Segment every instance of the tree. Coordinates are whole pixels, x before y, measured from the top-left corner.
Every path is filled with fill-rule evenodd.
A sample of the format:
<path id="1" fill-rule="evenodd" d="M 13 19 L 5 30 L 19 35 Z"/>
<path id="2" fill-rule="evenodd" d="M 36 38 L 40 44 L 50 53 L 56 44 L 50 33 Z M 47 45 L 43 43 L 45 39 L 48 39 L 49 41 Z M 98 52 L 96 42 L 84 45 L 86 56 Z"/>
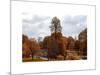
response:
<path id="1" fill-rule="evenodd" d="M 23 58 L 30 57 L 31 54 L 32 59 L 33 61 L 33 57 L 37 50 L 40 50 L 40 46 L 39 45 L 34 38 L 29 39 L 26 35 L 22 35 L 22 50 Z"/>
<path id="2" fill-rule="evenodd" d="M 75 45 L 74 49 L 77 51 L 79 51 L 80 44 L 79 40 L 77 40 L 75 41 Z"/>
<path id="3" fill-rule="evenodd" d="M 22 57 L 24 58 L 25 57 L 29 57 L 30 55 L 30 42 L 27 36 L 26 35 L 22 35 Z"/>
<path id="4" fill-rule="evenodd" d="M 65 57 L 64 55 L 66 48 L 67 41 L 66 43 L 67 39 L 66 41 L 67 38 L 63 37 L 62 32 L 61 34 L 62 28 L 60 22 L 60 21 L 57 17 L 53 17 L 53 19 L 52 19 L 50 28 L 51 32 L 51 36 L 48 36 L 44 38 L 43 43 L 43 47 L 46 49 L 48 49 L 48 59 L 51 58 L 52 59 L 56 59 L 58 55 L 61 55 Z"/>
<path id="5" fill-rule="evenodd" d="M 53 17 L 52 21 L 51 22 L 51 26 L 50 27 L 51 33 L 55 33 L 56 36 L 56 32 L 57 33 L 62 31 L 62 28 L 60 24 L 60 20 L 56 17 Z"/>
<path id="6" fill-rule="evenodd" d="M 74 41 L 73 37 L 69 36 L 68 39 L 67 49 L 70 50 L 74 50 L 75 43 L 75 39 Z"/>
<path id="7" fill-rule="evenodd" d="M 33 57 L 37 50 L 40 50 L 40 48 L 39 44 L 35 41 L 30 41 L 30 48 L 32 60 L 33 60 Z"/>
<path id="8" fill-rule="evenodd" d="M 85 29 L 81 32 L 80 33 L 78 37 L 79 38 L 80 46 L 80 51 L 82 55 L 83 56 L 87 56 L 87 28 Z"/>

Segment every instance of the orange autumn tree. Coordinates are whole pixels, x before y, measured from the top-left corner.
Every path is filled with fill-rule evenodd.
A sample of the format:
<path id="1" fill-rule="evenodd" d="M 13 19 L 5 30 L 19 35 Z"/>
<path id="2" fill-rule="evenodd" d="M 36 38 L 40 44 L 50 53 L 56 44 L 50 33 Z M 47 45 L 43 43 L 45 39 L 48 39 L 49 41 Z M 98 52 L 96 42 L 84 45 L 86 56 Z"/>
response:
<path id="1" fill-rule="evenodd" d="M 29 57 L 31 52 L 30 51 L 30 42 L 27 36 L 26 35 L 22 35 L 22 51 L 23 59 L 25 57 Z"/>
<path id="2" fill-rule="evenodd" d="M 29 39 L 26 35 L 22 35 L 22 50 L 23 58 L 26 57 L 30 57 L 31 55 L 33 61 L 33 57 L 36 52 L 36 50 L 39 50 L 40 48 L 39 44 L 34 40 Z"/>
<path id="3" fill-rule="evenodd" d="M 34 40 L 30 40 L 30 48 L 32 60 L 33 60 L 33 57 L 37 50 L 40 50 L 40 47 L 38 43 Z"/>
<path id="4" fill-rule="evenodd" d="M 66 46 L 67 40 L 64 39 L 68 39 L 64 37 L 61 31 L 62 31 L 62 26 L 61 28 L 60 20 L 56 17 L 54 17 L 51 22 L 50 31 L 51 29 L 51 35 L 50 36 L 46 36 L 43 41 L 43 47 L 48 50 L 48 61 L 50 57 L 52 59 L 57 59 L 57 56 L 60 55 L 64 56 L 64 51 L 66 50 Z"/>

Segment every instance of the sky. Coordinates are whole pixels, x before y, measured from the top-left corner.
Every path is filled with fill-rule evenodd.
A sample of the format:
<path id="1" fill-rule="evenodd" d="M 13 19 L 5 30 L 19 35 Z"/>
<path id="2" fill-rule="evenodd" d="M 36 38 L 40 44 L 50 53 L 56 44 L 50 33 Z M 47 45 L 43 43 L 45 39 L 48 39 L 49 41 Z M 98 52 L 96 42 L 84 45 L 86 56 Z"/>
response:
<path id="1" fill-rule="evenodd" d="M 26 18 L 25 17 L 22 21 L 22 33 L 26 35 L 30 38 L 33 38 L 38 39 L 38 37 L 40 37 L 44 38 L 45 36 L 49 36 L 51 34 L 49 26 L 51 25 L 51 21 L 53 17 L 49 16 L 45 16 L 41 15 L 43 16 L 35 14 L 33 15 L 32 15 L 30 19 Z M 72 15 L 65 15 L 61 17 L 60 18 L 56 16 L 56 17 L 60 19 L 62 28 L 62 32 L 64 36 L 69 37 L 70 36 L 74 37 L 78 35 L 80 32 L 86 28 L 87 24 L 86 21 L 87 23 L 87 17 L 82 15 L 70 16 Z M 29 14 L 25 14 L 23 15 L 27 15 Z"/>
<path id="2" fill-rule="evenodd" d="M 76 36 L 83 30 L 87 27 L 87 15 L 88 11 L 87 7 L 83 6 L 71 5 L 64 4 L 66 5 L 62 4 L 58 4 L 42 3 L 30 3 L 32 2 L 26 3 L 28 2 L 24 3 L 20 3 L 16 2 L 18 3 L 13 3 L 16 9 L 19 9 L 15 11 L 18 11 L 22 16 L 22 34 L 24 34 L 28 36 L 30 38 L 35 38 L 37 41 L 38 37 L 40 37 L 44 38 L 45 36 L 49 36 L 50 34 L 50 30 L 49 25 L 50 27 L 52 18 L 56 16 L 56 17 L 60 19 L 62 28 L 62 32 L 64 36 L 68 37 L 70 36 L 74 37 Z"/>

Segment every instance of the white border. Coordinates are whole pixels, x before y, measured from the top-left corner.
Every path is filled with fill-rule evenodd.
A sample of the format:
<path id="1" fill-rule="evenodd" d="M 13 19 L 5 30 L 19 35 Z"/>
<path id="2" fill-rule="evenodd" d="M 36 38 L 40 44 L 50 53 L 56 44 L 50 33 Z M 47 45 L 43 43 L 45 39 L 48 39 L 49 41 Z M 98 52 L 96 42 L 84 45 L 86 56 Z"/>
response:
<path id="1" fill-rule="evenodd" d="M 21 55 L 22 55 L 21 49 L 22 43 L 21 45 L 21 40 L 22 40 L 20 35 L 22 35 L 21 19 L 22 17 L 20 13 L 21 10 L 26 8 L 23 8 L 23 2 L 17 2 L 17 4 L 16 4 L 15 0 L 14 2 L 12 2 L 11 18 L 11 24 L 12 30 L 11 35 L 12 33 L 11 38 L 12 38 L 11 45 L 11 73 L 13 74 L 28 73 L 33 73 L 48 72 L 52 72 L 57 71 L 55 72 L 62 71 L 69 71 L 78 70 L 91 69 L 95 69 L 95 7 L 93 6 L 85 6 L 79 5 L 75 5 L 73 6 L 78 8 L 78 9 L 82 9 L 80 8 L 83 7 L 85 8 L 78 13 L 80 13 L 86 15 L 87 15 L 87 20 L 88 36 L 88 60 L 83 60 L 73 61 L 75 62 L 71 61 L 62 61 L 56 62 L 58 61 L 52 62 L 53 61 L 47 62 L 36 62 L 22 63 L 22 59 Z M 64 6 L 72 6 L 67 4 Z M 14 8 L 16 7 L 21 7 L 17 9 Z M 35 4 L 30 2 L 29 4 Z M 62 4 L 56 4 L 60 6 Z M 18 3 L 22 5 L 20 6 L 18 4 Z M 53 4 L 55 3 L 51 3 L 51 5 Z M 14 4 L 15 2 L 15 6 Z M 77 7 L 81 7 L 79 8 Z M 17 5 L 19 6 L 16 6 Z"/>

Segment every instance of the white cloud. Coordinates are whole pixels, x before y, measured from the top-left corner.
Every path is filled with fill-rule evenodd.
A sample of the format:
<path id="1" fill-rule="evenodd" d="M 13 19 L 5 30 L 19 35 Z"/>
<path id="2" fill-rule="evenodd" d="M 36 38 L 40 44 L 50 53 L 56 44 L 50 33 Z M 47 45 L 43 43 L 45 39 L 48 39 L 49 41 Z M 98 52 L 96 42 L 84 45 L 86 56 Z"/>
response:
<path id="1" fill-rule="evenodd" d="M 70 36 L 74 36 L 76 33 L 76 35 L 80 33 L 82 30 L 86 28 L 87 22 L 87 16 L 82 15 L 78 15 L 74 16 L 67 15 L 63 17 L 62 25 L 63 27 L 63 31 L 65 35 Z"/>
<path id="2" fill-rule="evenodd" d="M 28 35 L 30 37 L 35 37 L 33 38 L 38 39 L 38 37 L 42 37 L 50 35 L 50 29 L 49 28 L 52 17 L 50 16 L 45 16 L 41 15 L 43 16 L 37 15 L 33 15 L 31 18 L 31 19 L 24 18 L 23 21 L 23 27 L 22 25 L 23 34 Z M 86 28 L 86 25 L 87 17 L 83 15 L 72 16 L 70 15 L 64 15 L 66 16 L 62 16 L 60 19 L 61 21 L 61 25 L 63 29 L 62 28 L 62 33 L 66 36 L 74 36 L 78 34 L 84 29 Z"/>
<path id="3" fill-rule="evenodd" d="M 40 34 L 42 38 L 43 37 L 47 35 L 48 33 L 49 35 L 49 30 L 48 32 L 50 24 L 49 21 L 50 23 L 50 17 L 44 16 L 33 15 L 31 19 L 26 19 L 28 18 L 25 19 L 24 17 L 22 24 L 23 22 L 22 29 L 22 33 L 29 36 L 30 38 L 33 37 L 36 39 L 39 37 L 40 37 Z"/>

